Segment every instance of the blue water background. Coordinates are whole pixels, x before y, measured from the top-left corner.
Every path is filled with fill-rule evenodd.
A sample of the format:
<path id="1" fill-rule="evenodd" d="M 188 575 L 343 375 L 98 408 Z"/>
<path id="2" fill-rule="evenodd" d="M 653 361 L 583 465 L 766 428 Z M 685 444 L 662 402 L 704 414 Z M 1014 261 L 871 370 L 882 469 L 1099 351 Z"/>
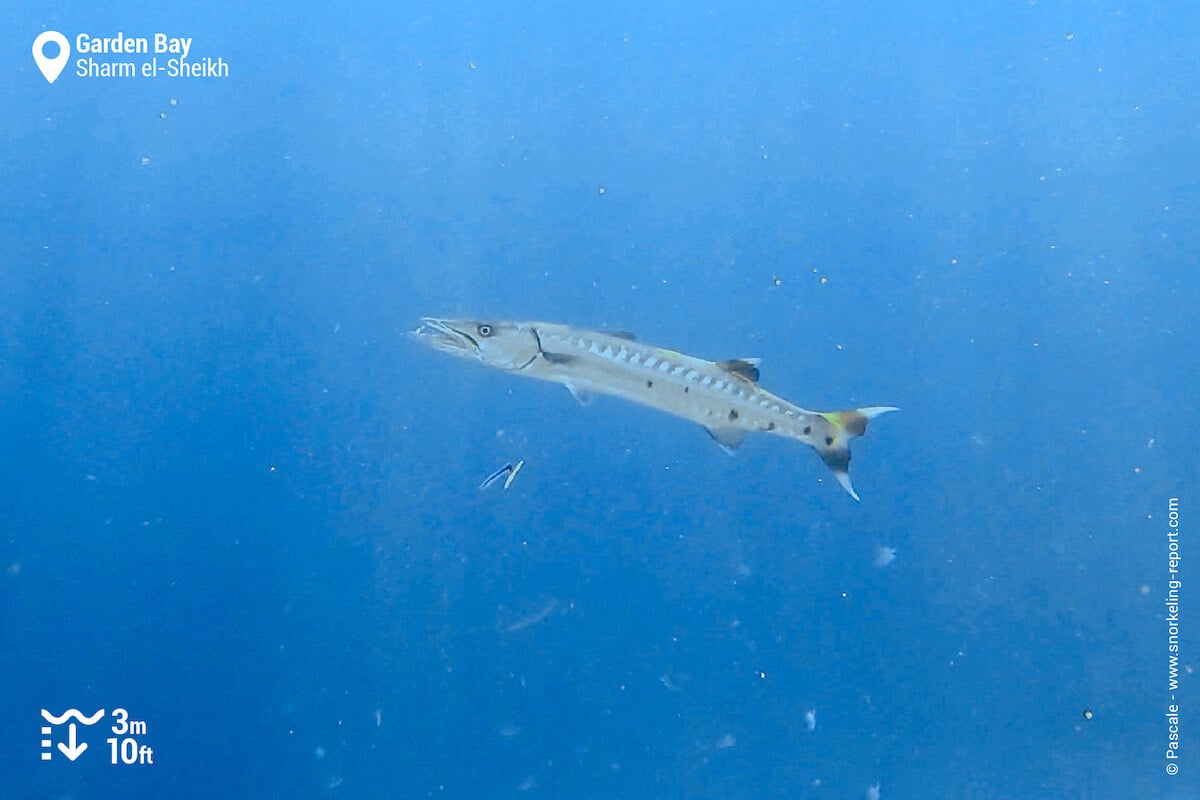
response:
<path id="1" fill-rule="evenodd" d="M 1167 776 L 1166 502 L 1183 500 L 1187 575 L 1200 481 L 1196 411 L 1200 225 L 1198 18 L 1185 4 L 1009 3 L 727 4 L 392 4 L 267 8 L 16 3 L 4 16 L 0 129 L 0 761 L 5 797 L 861 798 L 878 782 L 884 798 L 1200 797 L 1198 698 L 1184 674 L 1182 773 Z M 762 385 L 810 409 L 897 404 L 855 447 L 855 504 L 804 446 L 753 437 L 732 460 L 691 424 L 611 399 L 581 409 L 561 388 L 497 374 L 429 351 L 405 336 L 423 314 L 542 319 L 637 332 L 641 339 L 709 358 L 762 357 Z M 194 36 L 193 55 L 224 58 L 228 80 L 41 79 L 29 43 L 45 27 L 74 33 Z M 39 761 L 39 710 L 122 708 L 148 723 L 155 764 L 110 766 L 100 728 L 79 761 Z M 475 489 L 493 468 L 522 457 L 528 462 L 510 491 Z M 1183 662 L 1194 663 L 1193 623 L 1185 615 Z M 872 566 L 879 546 L 897 549 L 892 565 Z"/>

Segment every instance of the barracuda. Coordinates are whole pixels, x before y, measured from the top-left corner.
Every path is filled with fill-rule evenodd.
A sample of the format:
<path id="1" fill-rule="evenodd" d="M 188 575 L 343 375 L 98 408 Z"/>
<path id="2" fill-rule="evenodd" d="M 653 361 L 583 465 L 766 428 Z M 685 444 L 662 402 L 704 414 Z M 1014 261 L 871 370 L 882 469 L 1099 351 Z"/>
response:
<path id="1" fill-rule="evenodd" d="M 759 387 L 758 358 L 714 362 L 638 342 L 629 334 L 585 330 L 554 323 L 424 318 L 412 335 L 434 349 L 520 375 L 563 384 L 579 402 L 587 404 L 593 394 L 613 395 L 698 423 L 728 452 L 737 447 L 748 433 L 758 431 L 801 441 L 814 449 L 849 494 L 859 500 L 849 478 L 850 440 L 863 435 L 870 419 L 897 409 L 887 405 L 832 412 L 808 411 Z"/>

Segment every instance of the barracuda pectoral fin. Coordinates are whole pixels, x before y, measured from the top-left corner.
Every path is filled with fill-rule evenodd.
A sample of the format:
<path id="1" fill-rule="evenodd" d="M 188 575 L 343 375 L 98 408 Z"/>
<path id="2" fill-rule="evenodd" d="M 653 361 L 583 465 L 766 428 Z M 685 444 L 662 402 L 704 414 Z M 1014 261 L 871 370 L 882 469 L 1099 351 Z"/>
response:
<path id="1" fill-rule="evenodd" d="M 741 445 L 745 438 L 747 431 L 738 428 L 730 427 L 706 427 L 704 428 L 711 438 L 727 453 L 731 456 L 735 454 L 735 450 Z"/>
<path id="2" fill-rule="evenodd" d="M 541 351 L 541 356 L 548 362 L 555 365 L 567 365 L 577 360 L 577 357 L 572 355 L 545 351 Z"/>
<path id="3" fill-rule="evenodd" d="M 594 398 L 592 393 L 584 389 L 579 388 L 570 383 L 564 383 L 565 386 L 575 400 L 582 406 L 590 406 Z"/>

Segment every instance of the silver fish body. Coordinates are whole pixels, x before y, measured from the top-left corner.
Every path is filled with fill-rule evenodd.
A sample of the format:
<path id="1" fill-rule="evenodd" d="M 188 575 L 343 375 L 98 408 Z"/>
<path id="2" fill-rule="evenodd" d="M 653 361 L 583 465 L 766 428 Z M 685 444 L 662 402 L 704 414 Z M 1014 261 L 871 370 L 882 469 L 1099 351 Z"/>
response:
<path id="1" fill-rule="evenodd" d="M 617 396 L 700 424 L 724 449 L 735 449 L 749 432 L 762 432 L 798 440 L 814 448 L 852 498 L 858 499 L 849 479 L 850 440 L 864 434 L 869 419 L 897 409 L 886 405 L 835 412 L 808 411 L 758 386 L 757 358 L 714 362 L 636 341 L 629 335 L 586 330 L 556 323 L 424 318 L 414 336 L 437 350 L 479 361 L 491 367 L 565 385 L 576 398 L 586 404 L 593 393 Z"/>

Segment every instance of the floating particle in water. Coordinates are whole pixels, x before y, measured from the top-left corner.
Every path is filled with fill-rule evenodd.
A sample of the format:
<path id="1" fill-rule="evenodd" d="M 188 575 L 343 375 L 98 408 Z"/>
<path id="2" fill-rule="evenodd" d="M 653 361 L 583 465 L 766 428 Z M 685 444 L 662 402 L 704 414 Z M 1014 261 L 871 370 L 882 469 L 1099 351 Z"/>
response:
<path id="1" fill-rule="evenodd" d="M 716 748 L 720 750 L 730 749 L 736 746 L 736 736 L 732 733 L 727 733 L 716 742 Z"/>
<path id="2" fill-rule="evenodd" d="M 867 788 L 865 796 L 866 800 L 880 800 L 881 792 L 880 784 L 877 783 Z"/>
<path id="3" fill-rule="evenodd" d="M 160 119 L 165 120 L 168 116 L 166 111 L 161 111 L 159 114 Z"/>
<path id="4" fill-rule="evenodd" d="M 1069 32 L 1065 34 L 1065 40 L 1068 41 L 1073 41 L 1075 37 L 1074 33 L 1073 32 Z"/>
<path id="5" fill-rule="evenodd" d="M 169 99 L 169 106 L 174 107 L 178 106 L 178 100 L 173 97 Z"/>
<path id="6" fill-rule="evenodd" d="M 872 563 L 874 567 L 883 567 L 888 565 L 895 560 L 897 553 L 896 548 L 884 546 L 880 546 L 875 549 L 874 556 Z"/>
<path id="7" fill-rule="evenodd" d="M 814 731 L 816 726 L 816 710 L 814 708 L 807 711 L 804 716 L 806 726 L 808 731 Z"/>
<path id="8" fill-rule="evenodd" d="M 1084 709 L 1083 714 L 1084 719 L 1089 721 L 1094 718 L 1094 713 L 1089 707 L 1088 709 Z"/>
<path id="9" fill-rule="evenodd" d="M 142 155 L 140 158 L 140 165 L 143 166 L 149 165 L 152 159 L 147 155 Z"/>
<path id="10" fill-rule="evenodd" d="M 598 187 L 598 194 L 602 196 L 606 194 L 606 187 L 602 185 Z"/>
<path id="11" fill-rule="evenodd" d="M 504 626 L 501 630 L 506 633 L 513 633 L 521 631 L 531 627 L 537 624 L 545 619 L 558 608 L 559 603 L 558 599 L 552 597 L 537 611 L 531 614 Z"/>

